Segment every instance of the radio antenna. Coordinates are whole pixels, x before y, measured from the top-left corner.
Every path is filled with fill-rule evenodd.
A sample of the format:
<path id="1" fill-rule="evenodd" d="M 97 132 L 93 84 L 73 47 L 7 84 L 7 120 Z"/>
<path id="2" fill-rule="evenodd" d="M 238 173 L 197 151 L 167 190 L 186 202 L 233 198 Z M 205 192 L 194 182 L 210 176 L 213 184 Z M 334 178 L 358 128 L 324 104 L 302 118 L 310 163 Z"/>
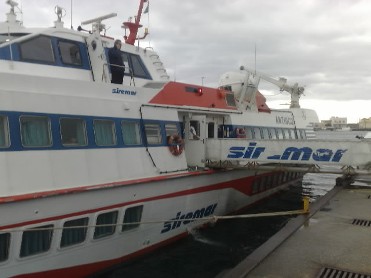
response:
<path id="1" fill-rule="evenodd" d="M 70 6 L 71 12 L 71 29 L 73 29 L 73 0 L 71 0 Z"/>
<path id="2" fill-rule="evenodd" d="M 255 76 L 256 74 L 256 65 L 257 67 L 256 62 L 256 41 L 255 44 Z"/>

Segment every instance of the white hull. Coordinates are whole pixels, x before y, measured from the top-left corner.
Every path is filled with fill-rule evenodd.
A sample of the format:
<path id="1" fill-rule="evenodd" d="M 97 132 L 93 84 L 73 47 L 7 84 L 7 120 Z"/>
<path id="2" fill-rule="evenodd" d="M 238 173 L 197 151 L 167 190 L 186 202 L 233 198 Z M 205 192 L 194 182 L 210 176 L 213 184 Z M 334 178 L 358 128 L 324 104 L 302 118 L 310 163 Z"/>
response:
<path id="1" fill-rule="evenodd" d="M 3 277 L 9 277 L 24 274 L 37 277 L 65 277 L 69 275 L 80 277 L 90 274 L 114 264 L 136 257 L 173 241 L 188 234 L 188 229 L 207 223 L 207 221 L 197 221 L 185 224 L 184 220 L 170 223 L 166 221 L 183 215 L 204 209 L 207 211 L 197 216 L 222 215 L 229 214 L 248 206 L 286 187 L 289 181 L 272 184 L 272 188 L 265 188 L 260 192 L 252 193 L 253 176 L 252 172 L 234 170 L 232 171 L 195 173 L 197 176 L 187 174 L 154 181 L 148 180 L 139 184 L 133 183 L 122 185 L 107 185 L 88 190 L 81 188 L 74 189 L 69 192 L 59 192 L 47 197 L 18 201 L 15 206 L 13 202 L 1 204 L 1 216 L 11 216 L 4 228 L 13 235 L 9 257 L 12 262 L 0 265 Z M 50 251 L 25 258 L 19 257 L 21 230 L 53 224 L 53 236 Z M 81 244 L 70 247 L 60 248 L 63 223 L 69 220 L 84 217 L 89 217 L 89 225 L 86 238 Z M 94 225 L 96 217 L 103 212 L 111 212 L 117 210 L 119 221 L 114 233 L 106 238 L 94 239 Z M 121 225 L 125 209 L 139 205 L 143 205 L 142 223 L 134 229 L 122 232 Z M 276 173 L 277 177 L 285 175 Z M 293 179 L 292 175 L 286 179 Z"/>

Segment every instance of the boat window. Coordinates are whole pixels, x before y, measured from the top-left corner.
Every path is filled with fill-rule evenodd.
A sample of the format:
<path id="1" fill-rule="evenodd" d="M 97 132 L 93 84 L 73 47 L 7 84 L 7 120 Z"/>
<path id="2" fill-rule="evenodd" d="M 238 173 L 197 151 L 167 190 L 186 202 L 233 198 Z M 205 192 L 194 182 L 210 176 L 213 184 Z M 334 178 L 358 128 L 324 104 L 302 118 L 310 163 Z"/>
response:
<path id="1" fill-rule="evenodd" d="M 63 226 L 62 236 L 61 240 L 60 247 L 65 247 L 81 243 L 81 242 L 85 241 L 86 238 L 88 222 L 89 218 L 85 216 L 85 218 L 70 220 L 71 221 L 66 221 Z"/>
<path id="2" fill-rule="evenodd" d="M 22 36 L 29 35 L 26 33 L 8 33 L 4 34 L 0 34 L 0 44 L 11 41 L 18 38 Z"/>
<path id="3" fill-rule="evenodd" d="M 270 128 L 269 131 L 271 140 L 272 139 L 278 139 L 276 132 L 277 131 L 273 128 Z"/>
<path id="4" fill-rule="evenodd" d="M 117 219 L 118 213 L 118 211 L 111 211 L 113 212 L 109 212 L 101 214 L 97 217 L 96 223 L 96 227 L 94 233 L 94 239 L 96 239 L 104 237 L 111 235 L 115 232 L 116 228 Z"/>
<path id="5" fill-rule="evenodd" d="M 24 147 L 46 147 L 51 146 L 50 120 L 46 117 L 42 116 L 20 116 L 20 120 L 21 140 Z"/>
<path id="6" fill-rule="evenodd" d="M 251 139 L 255 138 L 253 136 L 253 132 L 252 128 L 248 127 L 245 127 L 247 128 L 243 128 L 245 129 L 246 137 L 247 138 Z"/>
<path id="7" fill-rule="evenodd" d="M 179 135 L 179 131 L 176 124 L 165 124 L 165 126 L 166 136 Z"/>
<path id="8" fill-rule="evenodd" d="M 140 129 L 139 122 L 133 121 L 122 121 L 121 123 L 123 139 L 125 145 L 140 145 L 141 143 Z"/>
<path id="9" fill-rule="evenodd" d="M 140 56 L 138 55 L 125 52 L 121 52 L 122 59 L 125 66 L 125 75 L 127 75 L 133 77 L 137 77 L 147 79 L 151 79 L 151 77 L 143 62 L 142 61 Z M 107 58 L 109 49 L 105 48 L 106 52 Z"/>
<path id="10" fill-rule="evenodd" d="M 148 123 L 144 125 L 145 129 L 146 139 L 147 137 L 147 143 L 151 145 L 152 144 L 161 144 L 162 140 L 161 133 L 161 129 L 159 124 L 150 124 Z"/>
<path id="11" fill-rule="evenodd" d="M 132 68 L 134 75 L 134 76 L 138 77 L 147 78 L 148 76 L 145 69 L 140 57 L 136 55 L 131 55 Z"/>
<path id="12" fill-rule="evenodd" d="M 94 120 L 94 127 L 95 141 L 98 146 L 111 146 L 116 145 L 116 133 L 114 121 L 110 120 Z"/>
<path id="13" fill-rule="evenodd" d="M 4 233 L 0 234 L 0 262 L 6 261 L 7 260 L 9 255 L 10 238 L 10 233 Z"/>
<path id="14" fill-rule="evenodd" d="M 306 135 L 305 130 L 300 130 L 300 135 L 301 139 L 306 139 Z"/>
<path id="15" fill-rule="evenodd" d="M 60 124 L 62 143 L 65 146 L 83 146 L 87 145 L 86 130 L 86 125 L 84 120 L 83 119 L 73 118 L 61 118 L 60 120 Z"/>
<path id="16" fill-rule="evenodd" d="M 288 139 L 290 139 L 290 134 L 288 129 L 283 129 L 284 134 L 284 138 L 287 140 Z"/>
<path id="17" fill-rule="evenodd" d="M 45 225 L 29 229 L 24 231 L 22 235 L 22 241 L 21 246 L 20 257 L 24 257 L 48 251 L 50 249 L 53 233 L 53 225 Z"/>
<path id="18" fill-rule="evenodd" d="M 209 122 L 208 125 L 208 138 L 215 138 L 215 123 L 213 122 Z"/>
<path id="19" fill-rule="evenodd" d="M 260 129 L 261 128 L 255 127 L 253 129 L 253 135 L 254 135 L 253 139 L 262 139 L 262 137 Z"/>
<path id="20" fill-rule="evenodd" d="M 293 129 L 289 129 L 290 137 L 291 139 L 295 139 L 295 131 Z"/>
<path id="21" fill-rule="evenodd" d="M 51 40 L 51 38 L 46 36 L 38 36 L 26 41 L 20 43 L 20 48 L 21 60 L 26 61 L 46 63 L 50 64 L 54 64 L 55 60 Z"/>
<path id="22" fill-rule="evenodd" d="M 82 62 L 80 50 L 78 44 L 73 42 L 63 41 L 59 41 L 58 45 L 59 47 L 60 54 L 62 61 L 64 64 L 80 66 L 82 65 Z"/>
<path id="23" fill-rule="evenodd" d="M 189 139 L 192 140 L 199 140 L 200 138 L 200 123 L 197 121 L 190 121 L 189 128 Z M 228 137 L 230 136 L 229 131 L 229 127 L 227 127 L 227 130 L 224 130 L 225 136 L 223 137 Z"/>
<path id="24" fill-rule="evenodd" d="M 283 140 L 281 139 L 285 139 L 284 138 L 283 130 L 281 129 L 277 129 L 277 133 L 278 139 Z"/>
<path id="25" fill-rule="evenodd" d="M 226 93 L 226 97 L 225 97 L 227 105 L 227 106 L 236 107 L 236 105 L 235 98 L 233 93 Z"/>
<path id="26" fill-rule="evenodd" d="M 10 143 L 9 135 L 9 131 L 8 118 L 5 116 L 0 116 L 0 148 L 5 148 L 9 147 Z"/>
<path id="27" fill-rule="evenodd" d="M 126 209 L 125 211 L 122 228 L 122 231 L 126 231 L 131 230 L 139 226 L 142 218 L 143 205 L 141 205 L 139 206 L 131 207 Z"/>
<path id="28" fill-rule="evenodd" d="M 270 139 L 268 130 L 269 129 L 265 128 L 260 129 L 262 130 L 262 139 Z"/>
<path id="29" fill-rule="evenodd" d="M 293 134 L 292 138 L 298 139 L 299 138 L 300 138 L 298 130 L 294 129 L 293 131 L 292 129 Z"/>

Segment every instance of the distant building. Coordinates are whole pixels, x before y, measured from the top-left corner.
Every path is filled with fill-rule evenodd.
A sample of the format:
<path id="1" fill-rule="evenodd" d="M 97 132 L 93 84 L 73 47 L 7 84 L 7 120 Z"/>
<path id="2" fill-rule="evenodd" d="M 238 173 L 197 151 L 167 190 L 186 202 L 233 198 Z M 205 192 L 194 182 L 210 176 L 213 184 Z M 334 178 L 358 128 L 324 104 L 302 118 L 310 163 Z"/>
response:
<path id="1" fill-rule="evenodd" d="M 347 120 L 347 118 L 345 117 L 332 117 L 328 120 L 321 120 L 321 123 L 316 125 L 315 128 L 318 129 L 325 129 L 330 130 L 343 129 L 348 127 Z"/>
<path id="2" fill-rule="evenodd" d="M 331 126 L 335 129 L 341 129 L 347 126 L 347 118 L 345 117 L 332 117 L 330 118 L 331 124 Z"/>
<path id="3" fill-rule="evenodd" d="M 371 118 L 364 118 L 360 120 L 359 123 L 359 129 L 371 129 Z"/>

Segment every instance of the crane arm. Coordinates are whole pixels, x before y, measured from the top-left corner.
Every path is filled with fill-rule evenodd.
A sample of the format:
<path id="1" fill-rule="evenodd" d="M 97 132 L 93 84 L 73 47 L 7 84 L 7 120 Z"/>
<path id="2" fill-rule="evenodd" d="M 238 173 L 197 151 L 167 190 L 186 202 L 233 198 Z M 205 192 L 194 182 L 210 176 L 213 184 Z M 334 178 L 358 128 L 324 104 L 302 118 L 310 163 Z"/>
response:
<path id="1" fill-rule="evenodd" d="M 299 101 L 300 97 L 304 92 L 305 88 L 301 86 L 299 86 L 297 82 L 293 85 L 289 85 L 286 80 L 288 79 L 280 77 L 278 80 L 271 77 L 262 73 L 256 71 L 248 68 L 244 66 L 241 66 L 240 70 L 244 70 L 253 75 L 259 77 L 264 80 L 277 86 L 280 90 L 281 91 L 285 91 L 291 94 L 291 103 L 290 108 L 300 108 Z"/>

